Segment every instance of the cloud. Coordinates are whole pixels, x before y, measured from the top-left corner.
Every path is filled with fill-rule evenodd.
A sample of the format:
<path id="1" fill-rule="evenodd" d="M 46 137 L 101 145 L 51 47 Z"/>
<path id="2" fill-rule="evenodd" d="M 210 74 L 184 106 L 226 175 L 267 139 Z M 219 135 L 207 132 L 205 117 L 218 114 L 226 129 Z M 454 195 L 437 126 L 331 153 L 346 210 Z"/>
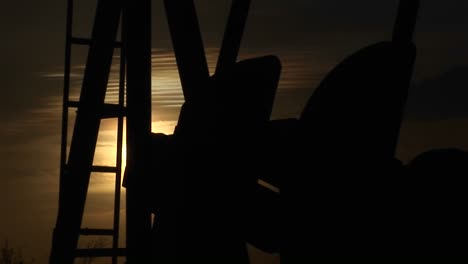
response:
<path id="1" fill-rule="evenodd" d="M 424 119 L 448 119 L 468 117 L 468 66 L 462 66 L 453 68 L 440 75 L 425 80 L 420 84 L 415 86 L 410 90 L 407 109 L 407 114 L 409 118 Z"/>

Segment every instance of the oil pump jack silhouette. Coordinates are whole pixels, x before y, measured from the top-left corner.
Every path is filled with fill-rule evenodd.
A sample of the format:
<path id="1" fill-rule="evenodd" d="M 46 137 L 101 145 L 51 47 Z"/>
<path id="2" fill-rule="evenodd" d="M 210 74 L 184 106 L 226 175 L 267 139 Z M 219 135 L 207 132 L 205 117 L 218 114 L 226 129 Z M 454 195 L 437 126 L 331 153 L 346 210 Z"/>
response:
<path id="1" fill-rule="evenodd" d="M 127 192 L 127 248 L 123 251 L 115 247 L 110 251 L 95 250 L 87 253 L 99 256 L 117 256 L 126 255 L 128 263 L 181 263 L 199 261 L 206 263 L 249 263 L 245 242 L 249 242 L 266 251 L 280 252 L 284 263 L 292 263 L 312 245 L 318 252 L 345 248 L 326 241 L 326 236 L 311 226 L 326 227 L 327 232 L 334 227 L 341 226 L 336 233 L 343 232 L 356 237 L 350 224 L 343 226 L 331 217 L 321 221 L 309 217 L 310 213 L 322 215 L 338 204 L 324 198 L 327 187 L 336 182 L 342 198 L 349 194 L 343 187 L 355 180 L 343 175 L 335 182 L 334 174 L 344 167 L 350 172 L 368 175 L 377 171 L 384 175 L 393 173 L 395 148 L 415 56 L 412 40 L 419 0 L 401 0 L 393 40 L 365 48 L 344 61 L 328 75 L 311 98 L 300 119 L 269 121 L 281 71 L 280 61 L 273 55 L 236 62 L 249 7 L 251 0 L 233 0 L 215 75 L 210 77 L 193 0 L 164 0 L 165 6 L 185 100 L 174 135 L 151 134 L 151 26 L 150 1 L 99 0 L 88 59 L 68 162 L 61 173 L 59 212 L 55 229 L 50 263 L 73 263 L 80 233 L 86 195 L 102 111 L 107 109 L 104 97 L 120 17 L 123 13 L 123 36 L 121 45 L 125 51 L 127 101 L 126 108 L 119 111 L 127 116 L 127 165 L 124 182 Z M 281 204 L 279 194 L 258 184 L 259 178 L 281 189 Z M 156 215 L 152 224 L 151 213 Z"/>

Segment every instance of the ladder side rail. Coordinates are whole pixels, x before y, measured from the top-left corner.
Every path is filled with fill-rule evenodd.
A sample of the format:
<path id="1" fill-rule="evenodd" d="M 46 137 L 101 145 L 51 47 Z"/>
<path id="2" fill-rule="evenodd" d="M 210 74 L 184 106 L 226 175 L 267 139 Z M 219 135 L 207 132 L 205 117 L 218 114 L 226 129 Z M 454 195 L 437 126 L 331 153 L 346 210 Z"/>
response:
<path id="1" fill-rule="evenodd" d="M 68 0 L 67 3 L 66 35 L 65 46 L 64 78 L 63 91 L 62 114 L 61 140 L 60 159 L 60 187 L 63 182 L 64 173 L 66 165 L 67 154 L 68 136 L 68 107 L 70 88 L 71 62 L 72 49 L 72 45 L 71 41 L 73 29 L 73 20 L 74 0 Z M 60 188 L 59 197 L 63 196 L 62 195 L 62 188 Z M 59 203 L 63 200 L 59 198 Z"/>
<path id="2" fill-rule="evenodd" d="M 67 157 L 68 135 L 68 117 L 69 112 L 68 110 L 69 106 L 70 78 L 71 64 L 72 46 L 73 23 L 74 5 L 74 0 L 67 0 L 66 15 L 65 39 L 64 70 L 62 105 L 62 115 L 61 138 L 60 156 L 59 179 L 59 197 L 58 206 L 59 210 L 65 206 L 63 203 L 65 199 L 64 196 L 64 188 L 66 163 Z M 53 231 L 52 240 L 52 247 L 49 259 L 50 264 L 60 262 L 57 250 L 54 248 L 60 243 L 59 239 L 60 231 L 55 227 Z M 59 222 L 60 213 L 57 213 L 57 217 L 56 222 Z"/>
<path id="3" fill-rule="evenodd" d="M 112 248 L 114 249 L 114 253 L 112 257 L 112 264 L 117 264 L 118 258 L 117 250 L 119 246 L 120 228 L 120 217 L 121 191 L 122 169 L 123 153 L 122 155 L 123 145 L 123 138 L 124 116 L 120 114 L 117 121 L 117 148 L 116 165 L 117 169 L 115 183 L 115 189 L 114 218 L 113 224 L 114 234 L 112 244 Z M 125 58 L 126 56 L 125 51 L 125 47 L 122 45 L 120 52 L 119 84 L 118 101 L 118 105 L 123 109 L 125 105 L 125 86 L 126 80 L 125 76 L 126 66 Z M 121 18 L 121 24 L 122 28 L 121 33 L 121 38 L 122 44 L 125 36 L 123 28 L 124 20 L 123 15 Z"/>

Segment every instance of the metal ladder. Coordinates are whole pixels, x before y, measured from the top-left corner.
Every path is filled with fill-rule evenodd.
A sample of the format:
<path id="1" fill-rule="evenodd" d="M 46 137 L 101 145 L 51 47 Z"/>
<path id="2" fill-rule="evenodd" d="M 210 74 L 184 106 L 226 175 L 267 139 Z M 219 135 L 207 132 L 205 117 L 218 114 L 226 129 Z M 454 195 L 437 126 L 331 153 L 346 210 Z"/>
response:
<path id="1" fill-rule="evenodd" d="M 125 250 L 118 247 L 119 239 L 122 162 L 123 136 L 123 130 L 125 111 L 125 50 L 121 42 L 115 42 L 122 11 L 121 1 L 111 0 L 98 0 L 95 21 L 91 38 L 79 38 L 73 36 L 74 0 L 67 0 L 67 11 L 64 80 L 62 128 L 60 166 L 60 180 L 59 209 L 56 226 L 54 230 L 52 249 L 49 263 L 73 263 L 75 258 L 84 257 L 111 257 L 113 264 L 117 263 L 118 256 L 125 256 Z M 112 228 L 104 229 L 82 228 L 81 225 L 90 177 L 92 172 L 110 174 L 115 177 L 114 211 Z M 100 121 L 109 118 L 117 119 L 117 146 L 115 166 L 102 166 L 93 164 L 94 155 L 96 147 Z M 88 57 L 79 101 L 70 101 L 70 86 L 72 47 L 76 45 L 88 45 Z M 116 104 L 105 104 L 105 96 L 111 68 L 114 48 L 120 48 L 120 62 L 118 100 Z M 80 236 L 112 236 L 112 248 L 77 249 L 78 240 Z M 69 152 L 68 151 L 68 139 L 69 111 L 73 108 L 77 110 L 76 119 Z"/>

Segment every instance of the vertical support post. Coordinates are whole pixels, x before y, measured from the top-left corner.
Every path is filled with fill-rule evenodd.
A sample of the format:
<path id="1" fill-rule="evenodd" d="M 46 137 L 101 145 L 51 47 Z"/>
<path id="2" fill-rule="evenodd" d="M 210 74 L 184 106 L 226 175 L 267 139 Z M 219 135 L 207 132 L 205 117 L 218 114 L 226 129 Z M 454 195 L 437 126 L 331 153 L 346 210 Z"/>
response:
<path id="1" fill-rule="evenodd" d="M 124 30 L 125 34 L 124 45 L 126 53 L 127 67 L 127 167 L 125 183 L 127 190 L 127 240 L 127 264 L 145 263 L 150 259 L 151 213 L 148 205 L 150 189 L 148 187 L 150 156 L 151 116 L 151 0 L 124 0 Z"/>
<path id="2" fill-rule="evenodd" d="M 216 68 L 216 73 L 220 72 L 228 68 L 233 66 L 236 62 L 240 48 L 242 39 L 250 8 L 251 0 L 233 0 L 224 35 L 223 41 L 220 52 Z"/>
<path id="3" fill-rule="evenodd" d="M 397 17 L 394 28 L 393 37 L 393 42 L 400 42 L 405 43 L 412 42 L 415 29 L 418 17 L 418 13 L 420 4 L 420 0 L 400 0 Z"/>
<path id="4" fill-rule="evenodd" d="M 168 22 L 180 77 L 185 100 L 187 102 L 191 102 L 199 99 L 198 97 L 203 96 L 204 87 L 209 77 L 209 71 L 197 15 L 193 0 L 165 0 L 164 3 Z"/>

